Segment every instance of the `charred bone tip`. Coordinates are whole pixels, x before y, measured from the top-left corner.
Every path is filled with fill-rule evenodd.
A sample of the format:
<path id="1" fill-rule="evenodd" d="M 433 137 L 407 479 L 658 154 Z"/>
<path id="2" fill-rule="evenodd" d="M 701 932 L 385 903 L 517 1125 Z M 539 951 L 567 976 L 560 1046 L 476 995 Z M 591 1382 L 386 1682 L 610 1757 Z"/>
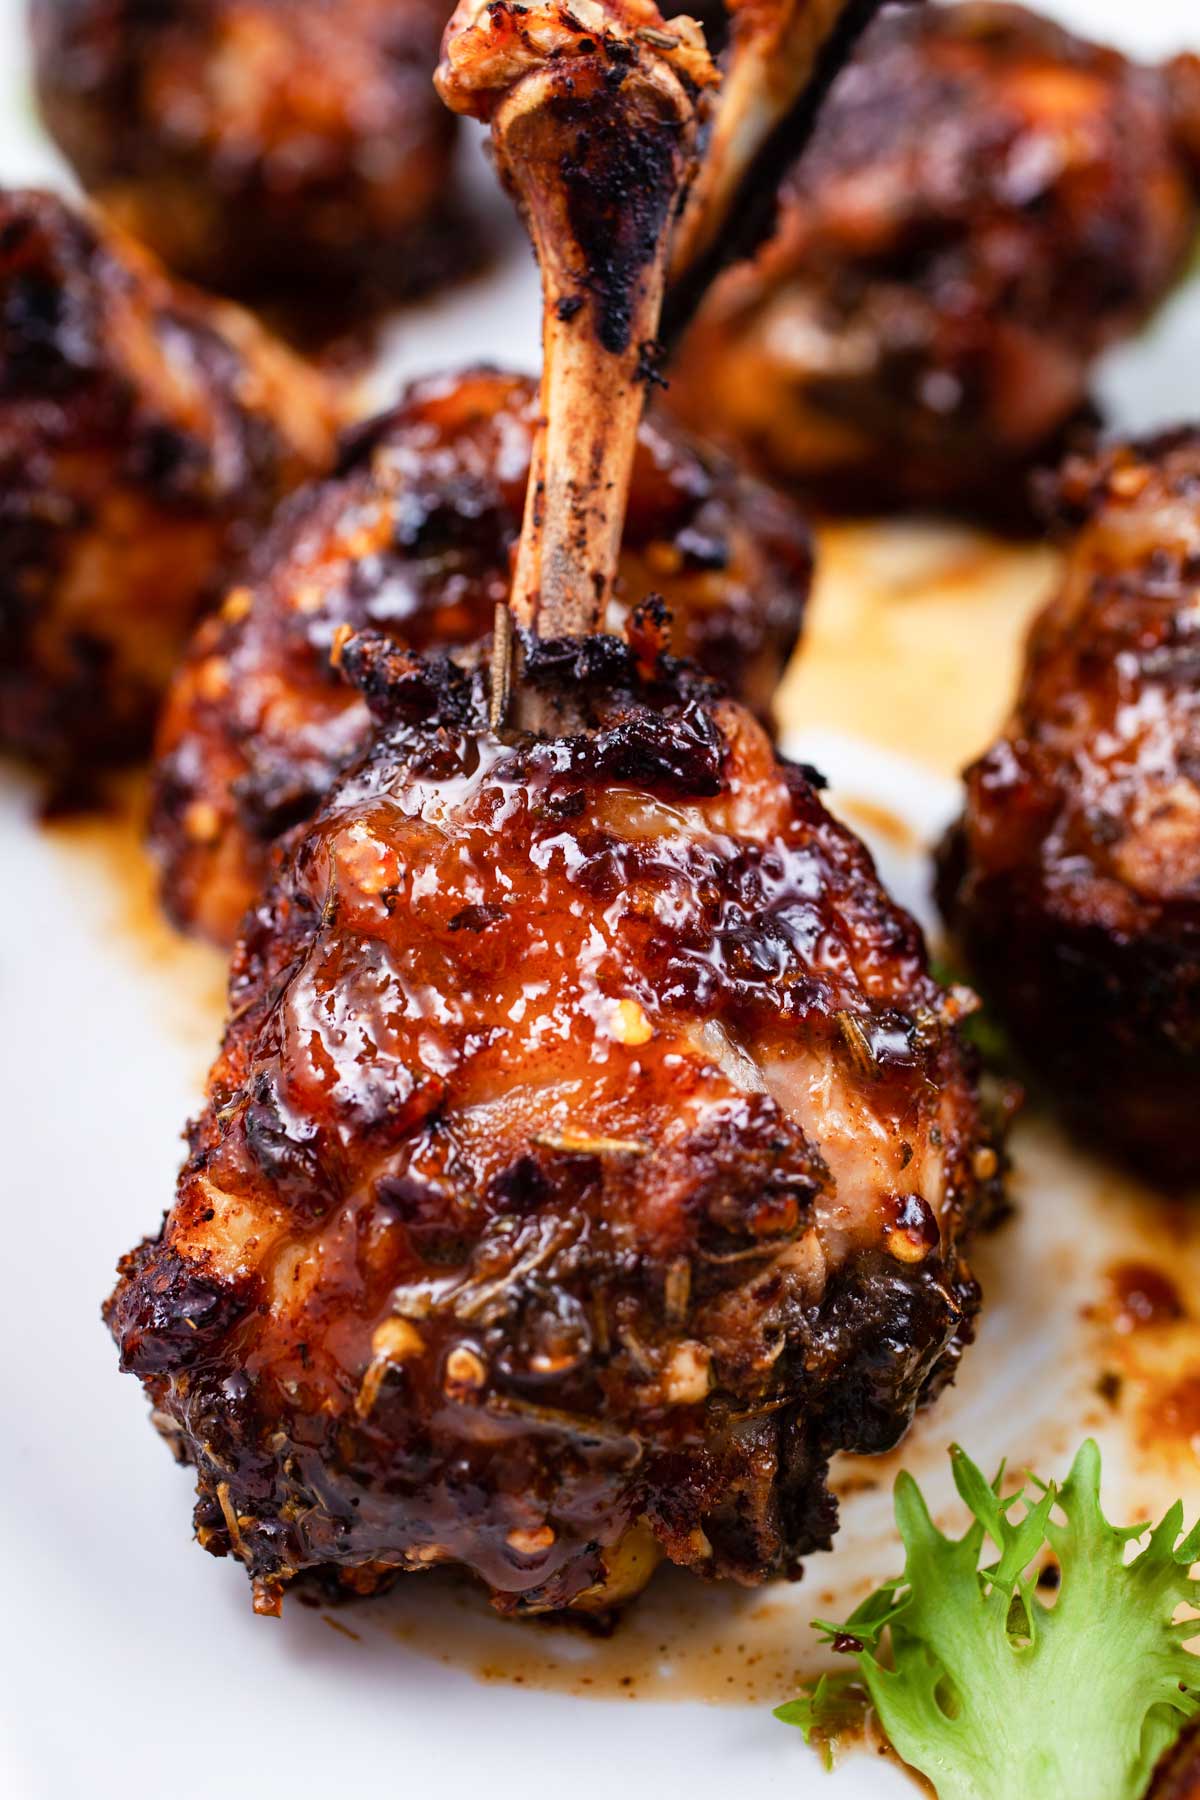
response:
<path id="1" fill-rule="evenodd" d="M 497 626 L 492 665 L 492 719 L 499 725 L 508 711 L 515 634 L 513 624 L 544 637 L 581 637 L 599 630 L 612 592 L 644 390 L 639 374 L 644 344 L 657 334 L 670 232 L 692 171 L 701 92 L 717 80 L 699 25 L 682 16 L 667 25 L 650 0 L 578 0 L 578 4 L 513 8 L 501 1 L 463 0 L 447 27 L 436 82 L 448 106 L 490 121 L 497 166 L 519 203 L 537 253 L 543 280 L 542 424 L 535 443 L 509 610 Z"/>

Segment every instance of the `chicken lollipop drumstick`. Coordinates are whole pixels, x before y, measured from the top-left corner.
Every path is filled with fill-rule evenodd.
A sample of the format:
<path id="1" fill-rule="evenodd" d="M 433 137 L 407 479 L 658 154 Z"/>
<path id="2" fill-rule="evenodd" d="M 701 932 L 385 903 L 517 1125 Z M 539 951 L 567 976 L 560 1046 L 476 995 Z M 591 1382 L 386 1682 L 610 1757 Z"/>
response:
<path id="1" fill-rule="evenodd" d="M 777 761 L 762 727 L 703 677 L 665 655 L 652 604 L 618 637 L 540 636 L 541 587 L 522 602 L 520 684 L 565 731 L 496 726 L 483 656 L 426 660 L 364 632 L 342 645 L 341 662 L 375 712 L 378 735 L 291 839 L 235 958 L 229 1025 L 173 1208 L 160 1233 L 128 1257 L 107 1313 L 126 1365 L 145 1381 L 160 1426 L 197 1469 L 201 1542 L 245 1562 L 263 1612 L 306 1572 L 367 1592 L 402 1572 L 450 1562 L 475 1572 L 505 1611 L 608 1607 L 638 1590 L 662 1555 L 703 1574 L 757 1583 L 829 1539 L 836 1517 L 824 1476 L 834 1450 L 890 1448 L 919 1404 L 951 1375 L 976 1299 L 960 1247 L 997 1173 L 957 1022 L 968 999 L 933 982 L 917 926 L 888 900 L 863 847 L 825 811 L 809 776 Z M 589 407 L 601 404 L 632 438 L 637 415 L 618 393 L 626 353 L 580 349 L 547 384 L 547 440 L 563 444 L 561 409 L 582 418 L 517 562 L 546 572 L 556 628 L 579 623 L 612 584 L 610 501 L 594 488 Z M 621 128 L 656 83 L 623 78 L 648 49 L 616 31 L 602 43 L 611 81 L 580 85 L 579 133 Z M 541 80 L 534 50 L 561 74 L 559 14 L 522 13 L 523 53 L 559 132 L 571 87 Z M 569 138 L 545 168 L 564 208 L 578 164 Z M 607 242 L 622 242 L 645 197 L 616 191 Z M 664 246 L 648 236 L 635 270 L 652 293 Z M 576 330 L 603 332 L 603 304 L 585 305 Z M 610 292 L 592 251 L 590 300 Z M 626 444 L 608 447 L 608 471 L 626 467 Z M 548 571 L 549 544 L 570 560 Z"/>
<path id="2" fill-rule="evenodd" d="M 474 252 L 469 222 L 458 219 L 453 168 L 456 123 L 437 102 L 430 80 L 446 15 L 444 0 L 29 0 L 36 88 L 44 123 L 85 189 L 130 234 L 155 250 L 172 269 L 210 288 L 285 305 L 298 325 L 314 301 L 357 308 L 413 294 L 460 270 Z"/>
<path id="3" fill-rule="evenodd" d="M 1085 1145 L 1113 1150 L 1150 1178 L 1182 1188 L 1200 1182 L 1200 1140 L 1195 1121 L 1200 1064 L 1200 432 L 1185 428 L 1145 442 L 1119 442 L 1067 460 L 1047 494 L 1067 546 L 1063 581 L 1032 625 L 1013 711 L 997 741 L 966 771 L 965 813 L 942 845 L 939 891 L 943 912 L 999 1022 Z"/>
<path id="4" fill-rule="evenodd" d="M 160 699 L 198 617 L 210 607 L 283 496 L 333 461 L 338 413 L 335 397 L 318 373 L 290 354 L 242 310 L 175 283 L 155 260 L 91 210 L 78 210 L 46 192 L 0 189 L 0 745 L 35 761 L 74 805 L 88 797 L 98 768 L 131 760 L 146 750 Z"/>
<path id="5" fill-rule="evenodd" d="M 472 643 L 485 635 L 510 587 L 510 554 L 519 537 L 539 408 L 537 388 L 528 378 L 478 369 L 424 379 L 345 442 L 337 474 L 297 495 L 260 546 L 248 577 L 196 634 L 160 714 L 151 831 L 166 906 L 178 924 L 230 944 L 246 910 L 264 887 L 273 846 L 283 832 L 311 816 L 342 768 L 362 754 L 374 730 L 366 702 L 331 664 L 330 649 L 351 628 L 384 631 L 396 645 L 419 650 Z M 658 411 L 641 421 L 616 591 L 605 626 L 620 633 L 633 605 L 653 586 L 671 611 L 671 649 L 693 660 L 764 718 L 796 642 L 811 576 L 809 531 L 793 503 L 693 442 Z"/>
<path id="6" fill-rule="evenodd" d="M 1094 368 L 1103 350 L 1141 329 L 1184 271 L 1200 222 L 1200 59 L 1145 66 L 1007 0 L 963 0 L 960 4 L 886 6 L 832 89 L 808 145 L 794 144 L 765 192 L 776 208 L 772 228 L 753 256 L 713 282 L 671 366 L 669 405 L 711 437 L 731 441 L 763 468 L 858 513 L 881 504 L 966 508 L 1001 522 L 1029 526 L 1026 474 L 1089 425 Z"/>

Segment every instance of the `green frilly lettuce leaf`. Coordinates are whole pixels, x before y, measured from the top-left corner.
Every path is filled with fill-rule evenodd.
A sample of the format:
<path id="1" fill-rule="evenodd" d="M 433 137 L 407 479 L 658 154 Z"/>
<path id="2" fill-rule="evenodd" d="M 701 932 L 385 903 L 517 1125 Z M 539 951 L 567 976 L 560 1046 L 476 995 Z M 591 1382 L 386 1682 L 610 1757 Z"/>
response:
<path id="1" fill-rule="evenodd" d="M 1114 1528 L 1100 1509 L 1100 1452 L 1091 1440 L 1083 1445 L 1062 1488 L 1037 1482 L 1005 1499 L 960 1449 L 951 1451 L 955 1483 L 974 1518 L 963 1538 L 951 1539 L 936 1528 L 915 1480 L 902 1472 L 895 1485 L 895 1515 L 906 1552 L 905 1572 L 873 1593 L 843 1625 L 818 1624 L 827 1637 L 857 1642 L 855 1675 L 827 1677 L 775 1715 L 826 1746 L 845 1717 L 848 1683 L 865 1686 L 880 1723 L 900 1757 L 930 1780 L 940 1800 L 1142 1800 L 1156 1761 L 1200 1707 L 1200 1661 L 1184 1645 L 1198 1631 L 1197 1619 L 1178 1616 L 1200 1604 L 1200 1584 L 1189 1577 L 1200 1556 L 1200 1524 L 1184 1536 L 1182 1503 L 1174 1505 L 1157 1527 Z M 1049 1548 L 1062 1573 L 1056 1601 L 1049 1605 L 1038 1592 L 1036 1566 Z M 989 1543 L 997 1559 L 983 1562 Z"/>

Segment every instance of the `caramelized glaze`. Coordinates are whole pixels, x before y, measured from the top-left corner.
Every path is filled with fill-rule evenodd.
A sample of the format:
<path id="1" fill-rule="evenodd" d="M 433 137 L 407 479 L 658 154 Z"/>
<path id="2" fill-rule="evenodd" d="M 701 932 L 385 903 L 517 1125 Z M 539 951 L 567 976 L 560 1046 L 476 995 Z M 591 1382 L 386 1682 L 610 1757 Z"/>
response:
<path id="1" fill-rule="evenodd" d="M 837 80 L 811 143 L 782 180 L 777 228 L 756 259 L 730 270 L 715 286 L 681 351 L 668 399 L 694 427 L 738 443 L 766 469 L 859 512 L 884 504 L 966 505 L 1000 520 L 1027 520 L 1025 470 L 1055 454 L 1065 431 L 1086 417 L 1092 368 L 1102 349 L 1137 330 L 1183 270 L 1196 229 L 1200 94 L 1195 57 L 1161 69 L 1141 67 L 1019 6 L 974 0 L 966 5 L 888 8 L 868 31 L 853 63 Z"/>
<path id="2" fill-rule="evenodd" d="M 372 626 L 415 649 L 470 641 L 490 629 L 496 605 L 508 593 L 510 558 L 522 516 L 537 409 L 536 389 L 526 378 L 481 370 L 418 382 L 395 409 L 350 437 L 335 479 L 296 498 L 257 558 L 249 583 L 232 591 L 221 614 L 204 624 L 168 698 L 160 728 L 152 837 L 163 866 L 164 896 L 174 918 L 226 943 L 264 880 L 274 839 L 313 810 L 343 763 L 363 748 L 371 732 L 365 703 L 331 664 L 331 649 L 348 627 Z M 634 602 L 656 591 L 672 611 L 674 644 L 765 714 L 797 637 L 812 568 L 807 529 L 791 505 L 651 414 L 640 429 L 611 625 L 619 627 Z"/>
<path id="3" fill-rule="evenodd" d="M 606 1604 L 643 1584 L 658 1557 L 754 1583 L 827 1540 L 836 1515 L 822 1475 L 834 1448 L 885 1449 L 953 1369 L 977 1298 L 959 1240 L 993 1195 L 976 1152 L 986 1140 L 958 1022 L 968 998 L 931 981 L 918 928 L 883 894 L 862 845 L 827 813 L 807 775 L 778 762 L 751 716 L 657 654 L 651 620 L 639 618 L 631 650 L 612 638 L 526 647 L 526 674 L 552 705 L 589 706 L 586 731 L 506 741 L 487 730 L 479 679 L 364 636 L 341 654 L 382 725 L 365 757 L 338 779 L 312 823 L 296 831 L 234 960 L 230 1024 L 167 1228 L 127 1259 L 108 1314 L 125 1363 L 147 1382 L 161 1426 L 198 1468 L 201 1542 L 246 1561 L 265 1609 L 299 1571 L 322 1571 L 367 1590 L 401 1569 L 459 1562 L 480 1575 L 505 1610 Z"/>
<path id="4" fill-rule="evenodd" d="M 347 290 L 379 290 L 391 297 L 416 291 L 460 267 L 473 252 L 473 233 L 454 207 L 452 162 L 456 122 L 438 103 L 431 80 L 446 9 L 428 0 L 286 0 L 35 0 L 32 13 L 38 95 L 45 123 L 82 183 L 129 232 L 151 246 L 175 270 L 222 292 L 347 299 Z"/>
<path id="5" fill-rule="evenodd" d="M 1054 489 L 1062 528 L 1071 538 L 1063 584 L 1032 627 L 1015 708 L 1001 737 L 967 772 L 966 813 L 941 853 L 940 894 L 944 912 L 997 1016 L 1085 1142 L 1105 1144 L 1163 1179 L 1185 1184 L 1200 1175 L 1200 1140 L 1193 1115 L 1200 1078 L 1200 436 L 1187 430 L 1140 445 L 1117 445 L 1091 458 L 1070 458 Z"/>
<path id="6" fill-rule="evenodd" d="M 66 799 L 80 801 L 97 766 L 130 759 L 146 749 L 160 698 L 195 623 L 285 493 L 332 462 L 336 411 L 324 383 L 239 310 L 174 284 L 149 255 L 93 216 L 45 193 L 0 191 L 0 742 L 50 770 Z"/>

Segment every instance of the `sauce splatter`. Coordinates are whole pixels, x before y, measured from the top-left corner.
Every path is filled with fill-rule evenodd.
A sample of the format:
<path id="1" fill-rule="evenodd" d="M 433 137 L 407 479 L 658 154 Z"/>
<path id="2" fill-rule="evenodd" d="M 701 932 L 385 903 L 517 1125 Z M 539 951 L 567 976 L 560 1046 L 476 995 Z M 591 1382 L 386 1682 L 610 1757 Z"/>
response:
<path id="1" fill-rule="evenodd" d="M 1008 710 L 1015 688 L 1025 627 L 1049 592 L 1060 561 L 1053 548 L 995 540 L 951 524 L 897 520 L 824 526 L 818 533 L 817 579 L 801 647 L 779 697 L 779 713 L 786 730 L 829 728 L 863 737 L 954 776 L 984 748 Z"/>
<path id="2" fill-rule="evenodd" d="M 1200 1366 L 1149 1396 L 1142 1406 L 1142 1428 L 1151 1443 L 1161 1450 L 1175 1449 L 1189 1452 L 1200 1467 Z"/>
<path id="3" fill-rule="evenodd" d="M 1162 1270 L 1143 1263 L 1119 1263 L 1109 1273 L 1114 1309 L 1114 1326 L 1117 1331 L 1126 1334 L 1185 1318 L 1185 1309 L 1175 1284 Z"/>

